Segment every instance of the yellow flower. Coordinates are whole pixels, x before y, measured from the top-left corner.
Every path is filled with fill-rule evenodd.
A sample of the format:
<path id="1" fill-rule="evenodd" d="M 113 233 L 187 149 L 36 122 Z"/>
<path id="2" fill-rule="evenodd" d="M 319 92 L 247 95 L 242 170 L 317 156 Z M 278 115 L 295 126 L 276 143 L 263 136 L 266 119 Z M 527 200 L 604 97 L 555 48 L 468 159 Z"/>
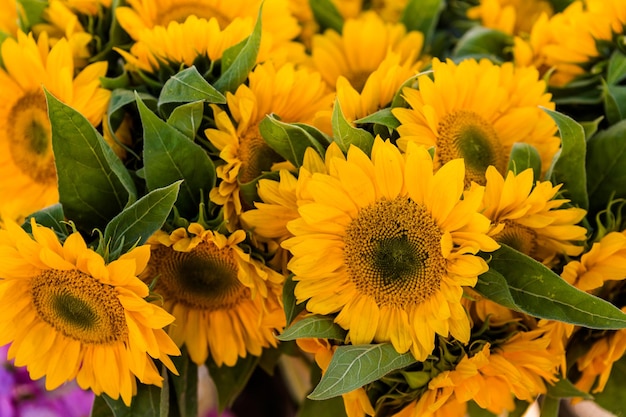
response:
<path id="1" fill-rule="evenodd" d="M 89 249 L 78 232 L 71 234 L 62 245 L 52 230 L 37 225 L 32 220 L 33 238 L 12 222 L 5 222 L 6 230 L 0 230 L 0 305 L 2 309 L 0 324 L 0 344 L 12 343 L 8 355 L 19 366 L 26 366 L 32 379 L 46 378 L 46 389 L 53 389 L 74 378 L 82 388 L 92 390 L 98 395 L 104 393 L 115 399 L 121 397 L 127 406 L 136 392 L 136 377 L 143 383 L 161 386 L 162 378 L 151 357 L 159 360 L 175 373 L 175 367 L 167 355 L 180 355 L 179 350 L 162 328 L 172 322 L 174 318 L 159 307 L 143 300 L 148 296 L 148 287 L 136 277 L 146 266 L 150 254 L 149 245 L 140 246 L 107 265 L 100 255 Z"/>
<path id="2" fill-rule="evenodd" d="M 16 40 L 10 38 L 4 41 L 1 48 L 4 69 L 0 69 L 0 162 L 2 172 L 0 179 L 0 194 L 12 197 L 0 200 L 0 217 L 7 219 L 19 219 L 28 214 L 58 201 L 56 174 L 51 143 L 51 129 L 47 111 L 47 106 L 42 86 L 58 99 L 77 110 L 95 126 L 99 124 L 109 101 L 110 91 L 101 88 L 99 77 L 106 75 L 107 62 L 99 62 L 88 66 L 75 76 L 72 52 L 67 41 L 61 39 L 49 51 L 47 36 L 42 33 L 37 42 L 30 36 L 19 32 Z"/>
<path id="3" fill-rule="evenodd" d="M 273 113 L 279 117 L 282 122 L 310 122 L 317 111 L 330 105 L 331 97 L 325 84 L 318 73 L 312 72 L 305 68 L 297 69 L 290 63 L 277 68 L 270 62 L 258 66 L 249 74 L 249 85 L 241 85 L 234 94 L 227 93 L 229 114 L 217 106 L 212 106 L 217 129 L 207 129 L 204 134 L 220 152 L 220 158 L 226 163 L 217 167 L 217 175 L 221 182 L 210 194 L 211 201 L 224 207 L 224 216 L 229 223 L 228 227 L 232 230 L 237 227 L 239 221 L 238 217 L 243 210 L 239 192 L 239 184 L 250 182 L 261 175 L 265 171 L 270 171 L 273 163 L 284 160 L 270 148 L 260 134 L 259 124 L 265 116 Z"/>
<path id="4" fill-rule="evenodd" d="M 296 340 L 297 345 L 305 352 L 313 354 L 316 362 L 322 373 L 325 373 L 337 347 L 325 339 L 302 338 Z M 354 390 L 342 395 L 343 402 L 347 417 L 356 417 L 373 416 L 375 412 L 367 395 L 366 391 L 362 388 L 358 388 Z"/>
<path id="5" fill-rule="evenodd" d="M 338 157 L 325 161 L 329 166 L 329 174 L 315 173 L 303 185 L 311 199 L 299 205 L 299 218 L 288 223 L 288 229 L 294 236 L 281 244 L 294 255 L 288 266 L 297 282 L 295 293 L 298 302 L 307 301 L 307 309 L 311 312 L 324 315 L 338 313 L 335 321 L 348 332 L 350 343 L 391 342 L 399 353 L 410 351 L 419 360 L 424 360 L 434 348 L 435 333 L 468 342 L 470 334 L 468 317 L 460 301 L 464 286 L 475 286 L 477 276 L 488 269 L 483 259 L 475 255 L 479 250 L 492 251 L 499 247 L 487 234 L 490 224 L 477 210 L 483 195 L 478 189 L 464 194 L 464 168 L 462 159 L 451 161 L 434 174 L 431 157 L 425 149 L 411 144 L 406 155 L 402 155 L 395 146 L 376 138 L 371 160 L 359 148 L 351 147 L 346 159 Z"/>
<path id="6" fill-rule="evenodd" d="M 560 208 L 570 200 L 555 198 L 562 184 L 554 186 L 548 181 L 533 181 L 533 171 L 528 169 L 516 175 L 510 170 L 505 178 L 491 166 L 486 171 L 487 184 L 485 188 L 483 214 L 491 220 L 494 225 L 494 239 L 511 247 L 546 264 L 550 264 L 557 256 L 564 255 L 574 256 L 580 254 L 584 249 L 581 244 L 586 240 L 586 228 L 575 225 L 585 217 L 586 210 L 574 207 Z"/>
<path id="7" fill-rule="evenodd" d="M 582 255 L 579 261 L 570 261 L 564 268 L 561 274 L 562 278 L 572 285 L 584 291 L 591 291 L 600 287 L 607 281 L 612 280 L 623 280 L 626 275 L 626 236 L 624 233 L 612 232 L 604 236 L 599 242 L 595 242 L 590 250 Z"/>
<path id="8" fill-rule="evenodd" d="M 164 307 L 176 317 L 176 322 L 168 328 L 169 334 L 177 345 L 185 345 L 193 362 L 202 365 L 210 354 L 217 365 L 234 366 L 239 357 L 246 357 L 248 353 L 259 357 L 263 348 L 276 345 L 275 331 L 282 330 L 285 324 L 284 312 L 280 303 L 282 276 L 254 259 L 237 245 L 245 239 L 245 232 L 240 229 L 228 237 L 204 228 L 195 222 L 186 229 L 180 228 L 169 234 L 161 231 L 151 238 L 152 254 L 148 267 L 142 277 L 147 283 L 156 278 L 155 292 L 164 298 Z"/>
<path id="9" fill-rule="evenodd" d="M 386 24 L 375 12 L 366 12 L 357 18 L 349 19 L 344 22 L 342 34 L 329 29 L 322 35 L 313 36 L 312 57 L 313 65 L 321 74 L 330 87 L 334 88 L 339 77 L 343 76 L 356 91 L 362 92 L 368 78 L 383 62 L 391 51 L 399 56 L 398 65 L 415 71 L 419 65 L 418 59 L 423 45 L 423 35 L 415 31 L 407 32 L 403 24 Z"/>
<path id="10" fill-rule="evenodd" d="M 530 33 L 532 27 L 536 20 L 543 14 L 549 17 L 553 14 L 553 8 L 549 1 L 541 0 L 481 0 L 479 5 L 469 8 L 466 15 L 471 19 L 480 20 L 483 26 L 490 28 L 499 30 L 509 35 L 525 33 Z"/>
<path id="11" fill-rule="evenodd" d="M 0 13 L 0 32 L 4 32 L 10 35 L 15 36 L 18 30 L 17 24 L 18 20 L 18 4 L 17 0 L 0 0 L 0 10 L 2 10 L 2 13 Z"/>
<path id="12" fill-rule="evenodd" d="M 428 385 L 428 389 L 418 400 L 411 403 L 393 417 L 464 417 L 466 403 L 472 399 L 480 407 L 498 415 L 506 411 L 515 410 L 514 398 L 532 403 L 539 394 L 546 394 L 546 382 L 553 383 L 557 381 L 557 369 L 562 356 L 554 355 L 546 350 L 550 340 L 541 329 L 517 333 L 501 345 L 485 344 L 481 350 L 470 357 L 466 356 L 451 370 L 442 372 L 433 378 Z"/>
<path id="13" fill-rule="evenodd" d="M 550 95 L 545 92 L 546 84 L 538 78 L 538 73 L 534 68 L 516 69 L 510 62 L 498 66 L 485 59 L 480 61 L 466 60 L 457 65 L 451 61 L 443 62 L 433 58 L 432 66 L 434 79 L 427 73 L 419 77 L 419 89 L 403 88 L 403 96 L 411 108 L 394 108 L 392 112 L 400 122 L 398 146 L 405 150 L 407 142 L 415 142 L 428 148 L 435 147 L 435 163 L 438 167 L 455 158 L 464 158 L 466 166 L 466 187 L 472 181 L 485 184 L 485 170 L 492 164 L 502 175 L 506 171 L 510 152 L 513 145 L 518 142 L 528 143 L 536 147 L 541 157 L 544 172 L 548 168 L 560 144 L 555 123 L 539 106 L 551 109 L 555 108 Z"/>

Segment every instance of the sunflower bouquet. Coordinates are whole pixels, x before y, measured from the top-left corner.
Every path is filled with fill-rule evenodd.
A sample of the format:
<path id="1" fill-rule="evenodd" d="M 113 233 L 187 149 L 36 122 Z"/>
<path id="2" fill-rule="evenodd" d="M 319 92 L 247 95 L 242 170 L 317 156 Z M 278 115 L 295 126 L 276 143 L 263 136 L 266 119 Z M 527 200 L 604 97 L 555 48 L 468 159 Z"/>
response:
<path id="1" fill-rule="evenodd" d="M 238 416 L 457 417 L 519 416 L 538 406 L 542 417 L 576 414 L 582 401 L 623 416 L 626 339 L 626 0 L 229 0 L 0 0 L 0 343 L 12 365 L 53 392 L 75 385 L 95 395 L 90 417 L 128 416 L 191 417 L 228 413 Z"/>

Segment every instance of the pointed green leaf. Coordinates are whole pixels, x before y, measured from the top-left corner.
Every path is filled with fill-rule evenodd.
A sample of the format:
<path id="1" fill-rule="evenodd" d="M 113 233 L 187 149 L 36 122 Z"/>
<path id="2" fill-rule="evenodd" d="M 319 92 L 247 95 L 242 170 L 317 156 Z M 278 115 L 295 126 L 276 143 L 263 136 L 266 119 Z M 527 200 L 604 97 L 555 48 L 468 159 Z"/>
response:
<path id="1" fill-rule="evenodd" d="M 287 325 L 291 324 L 294 318 L 305 309 L 306 303 L 302 302 L 303 303 L 298 304 L 294 293 L 296 284 L 296 281 L 293 280 L 293 274 L 290 274 L 286 279 L 283 288 L 283 303 L 286 317 L 286 321 Z"/>
<path id="2" fill-rule="evenodd" d="M 466 32 L 458 42 L 453 52 L 453 57 L 457 58 L 472 57 L 477 59 L 484 57 L 489 58 L 495 62 L 504 61 L 503 52 L 511 47 L 513 43 L 512 37 L 500 31 L 479 26 L 475 26 Z"/>
<path id="3" fill-rule="evenodd" d="M 574 398 L 593 399 L 593 396 L 585 392 L 578 389 L 572 382 L 567 379 L 560 378 L 556 383 L 551 385 L 547 385 L 548 390 L 546 395 L 556 398 Z"/>
<path id="4" fill-rule="evenodd" d="M 626 384 L 623 382 L 626 381 L 626 357 L 623 357 L 613 364 L 608 382 L 602 392 L 596 393 L 594 395 L 596 403 L 603 408 L 618 417 L 626 417 L 626 409 L 624 406 L 624 398 L 626 398 Z"/>
<path id="5" fill-rule="evenodd" d="M 609 60 L 607 72 L 607 83 L 611 85 L 615 85 L 626 79 L 626 55 L 621 50 L 616 48 L 613 52 Z"/>
<path id="6" fill-rule="evenodd" d="M 535 180 L 539 180 L 541 177 L 541 159 L 539 153 L 533 145 L 519 142 L 513 145 L 509 160 L 508 170 L 512 171 L 517 174 L 529 168 L 533 169 L 534 176 Z"/>
<path id="7" fill-rule="evenodd" d="M 176 200 L 182 180 L 171 185 L 153 190 L 123 211 L 110 221 L 104 232 L 104 238 L 113 252 L 118 256 L 128 251 L 136 245 L 142 245 L 155 232 L 161 228 L 168 216 Z"/>
<path id="8" fill-rule="evenodd" d="M 614 124 L 626 118 L 626 86 L 609 85 L 603 79 L 602 84 L 602 90 L 605 114 L 609 123 Z"/>
<path id="9" fill-rule="evenodd" d="M 113 414 L 113 417 L 134 417 L 138 416 L 147 417 L 166 417 L 167 414 L 163 415 L 160 410 L 161 398 L 161 388 L 153 385 L 148 385 L 137 383 L 137 393 L 132 399 L 130 407 L 126 407 L 121 398 L 115 400 L 103 393 L 102 396 Z"/>
<path id="10" fill-rule="evenodd" d="M 201 192 L 208 193 L 215 185 L 216 177 L 214 165 L 204 150 L 182 133 L 162 120 L 147 108 L 140 98 L 136 99 L 144 131 L 144 169 L 146 182 L 149 190 L 169 185 L 179 180 L 184 180 L 179 195 L 176 206 L 183 217 L 194 218 L 198 213 L 198 207 L 201 201 Z"/>
<path id="11" fill-rule="evenodd" d="M 172 360 L 179 373 L 179 377 L 169 373 L 170 389 L 173 388 L 174 394 L 178 408 L 178 415 L 181 417 L 198 417 L 198 366 L 193 362 L 190 359 L 186 349 L 182 349 L 181 356 L 172 357 Z"/>
<path id="12" fill-rule="evenodd" d="M 118 111 L 121 110 L 127 105 L 136 101 L 136 97 L 139 96 L 144 103 L 151 102 L 153 105 L 148 107 L 156 108 L 156 99 L 152 96 L 148 94 L 136 92 L 125 89 L 116 89 L 112 91 L 111 96 L 109 103 L 107 112 L 109 117 L 114 114 Z"/>
<path id="13" fill-rule="evenodd" d="M 350 146 L 353 145 L 359 148 L 369 156 L 374 142 L 374 138 L 370 133 L 363 129 L 357 128 L 351 125 L 345 118 L 338 100 L 336 100 L 334 106 L 331 120 L 334 140 L 344 152 L 347 152 Z"/>
<path id="14" fill-rule="evenodd" d="M 617 329 L 626 328 L 626 315 L 617 308 L 606 301 L 575 288 L 542 264 L 523 254 L 503 244 L 497 251 L 484 255 L 489 261 L 489 270 L 480 276 L 474 289 L 483 296 L 506 307 L 540 318 L 555 320 L 595 329 Z"/>
<path id="15" fill-rule="evenodd" d="M 222 410 L 231 406 L 248 382 L 260 359 L 260 357 L 248 354 L 245 358 L 239 358 L 234 367 L 222 366 L 217 366 L 210 356 L 206 363 L 208 368 L 210 377 L 214 381 L 217 388 L 219 409 Z"/>
<path id="16" fill-rule="evenodd" d="M 441 13 L 445 9 L 445 4 L 444 0 L 409 0 L 400 19 L 408 31 L 418 31 L 424 34 L 424 45 L 429 46 L 431 41 Z"/>
<path id="17" fill-rule="evenodd" d="M 344 21 L 342 16 L 335 5 L 331 0 L 309 0 L 309 5 L 316 21 L 319 25 L 321 29 L 320 32 L 326 29 L 332 29 L 341 35 Z"/>
<path id="18" fill-rule="evenodd" d="M 347 417 L 346 411 L 342 397 L 335 397 L 325 400 L 319 401 L 306 398 L 302 404 L 296 417 L 321 417 L 325 416 L 330 417 Z"/>
<path id="19" fill-rule="evenodd" d="M 195 101 L 204 101 L 208 103 L 226 103 L 226 98 L 217 89 L 210 85 L 206 79 L 199 73 L 195 66 L 191 66 L 170 77 L 164 85 L 159 97 L 158 103 L 159 107 L 167 103 L 183 103 Z"/>
<path id="20" fill-rule="evenodd" d="M 318 141 L 306 130 L 297 124 L 291 124 L 282 122 L 278 120 L 271 115 L 267 115 L 261 122 L 259 126 L 261 134 L 270 147 L 277 153 L 298 168 L 302 165 L 304 154 L 307 148 L 312 147 L 317 150 L 319 154 L 324 154 L 324 149 Z"/>
<path id="21" fill-rule="evenodd" d="M 251 35 L 244 41 L 242 45 L 235 45 L 236 56 L 233 58 L 229 58 L 229 50 L 225 51 L 222 60 L 227 62 L 222 62 L 222 73 L 218 80 L 214 83 L 214 87 L 219 91 L 223 93 L 228 91 L 233 92 L 247 79 L 249 73 L 255 66 L 260 46 L 261 36 L 262 6 L 259 11 L 254 29 Z"/>
<path id="22" fill-rule="evenodd" d="M 586 162 L 587 170 L 587 186 L 590 204 L 590 212 L 594 213 L 605 208 L 612 195 L 616 198 L 622 198 L 626 197 L 626 160 L 626 121 L 622 121 L 606 130 L 599 132 L 588 141 Z"/>
<path id="23" fill-rule="evenodd" d="M 566 198 L 570 199 L 572 203 L 582 208 L 587 209 L 589 205 L 586 184 L 587 184 L 585 163 L 586 145 L 585 132 L 581 125 L 568 116 L 545 108 L 543 110 L 550 115 L 558 126 L 561 138 L 561 147 L 549 172 L 551 180 L 553 184 L 564 184 L 561 190 Z"/>
<path id="24" fill-rule="evenodd" d="M 543 396 L 540 402 L 541 406 L 540 417 L 558 417 L 559 415 L 560 403 L 560 399 L 547 396 Z"/>
<path id="25" fill-rule="evenodd" d="M 277 337 L 279 340 L 284 341 L 295 340 L 299 338 L 319 338 L 339 340 L 345 340 L 347 333 L 348 332 L 335 323 L 333 318 L 328 316 L 313 315 L 302 319 L 293 324 Z"/>
<path id="26" fill-rule="evenodd" d="M 196 102 L 186 103 L 175 108 L 167 120 L 167 124 L 175 128 L 185 135 L 188 138 L 193 141 L 202 120 L 204 109 L 204 104 L 201 100 Z"/>
<path id="27" fill-rule="evenodd" d="M 65 219 L 62 205 L 58 203 L 28 215 L 21 227 L 30 234 L 32 232 L 31 225 L 31 218 L 34 218 L 37 224 L 52 229 L 59 237 L 67 237 L 67 228 L 65 224 Z"/>
<path id="28" fill-rule="evenodd" d="M 580 124 L 583 128 L 585 133 L 585 139 L 588 140 L 597 133 L 599 126 L 600 123 L 603 119 L 603 117 L 601 116 L 592 121 L 580 122 Z"/>
<path id="29" fill-rule="evenodd" d="M 410 365 L 417 362 L 411 353 L 399 354 L 391 344 L 357 345 L 351 345 L 341 346 L 337 348 L 330 363 L 319 384 L 308 397 L 315 400 L 324 400 L 347 393 L 379 379 L 390 372 Z"/>
<path id="30" fill-rule="evenodd" d="M 375 124 L 382 125 L 391 129 L 396 129 L 400 124 L 399 120 L 392 114 L 391 108 L 384 108 L 372 114 L 360 119 L 354 121 L 354 123 L 359 124 L 363 124 L 370 123 Z"/>
<path id="31" fill-rule="evenodd" d="M 123 164 L 101 136 L 83 115 L 58 100 L 46 91 L 48 110 L 52 131 L 52 143 L 57 171 L 60 200 L 66 216 L 75 222 L 79 229 L 90 231 L 96 228 L 104 229 L 105 225 L 128 204 L 136 201 L 136 190 L 132 179 Z"/>

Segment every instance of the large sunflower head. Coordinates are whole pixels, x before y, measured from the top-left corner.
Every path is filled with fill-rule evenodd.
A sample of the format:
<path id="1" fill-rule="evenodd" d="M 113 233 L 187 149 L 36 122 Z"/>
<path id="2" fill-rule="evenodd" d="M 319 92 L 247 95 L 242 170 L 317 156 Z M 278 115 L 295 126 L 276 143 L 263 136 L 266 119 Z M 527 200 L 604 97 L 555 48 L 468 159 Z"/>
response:
<path id="1" fill-rule="evenodd" d="M 347 79 L 354 89 L 361 93 L 368 78 L 381 64 L 390 52 L 399 54 L 399 65 L 408 65 L 412 70 L 416 70 L 419 65 L 418 60 L 423 44 L 423 36 L 420 32 L 412 31 L 407 33 L 405 26 L 399 23 L 395 24 L 385 23 L 375 12 L 365 12 L 357 18 L 345 20 L 341 34 L 329 29 L 323 34 L 313 36 L 312 57 L 313 64 L 321 74 L 330 87 L 334 88 L 339 77 L 343 76 Z"/>
<path id="2" fill-rule="evenodd" d="M 174 318 L 158 306 L 148 303 L 144 298 L 148 296 L 148 287 L 136 277 L 146 267 L 150 254 L 149 246 L 140 246 L 107 265 L 99 254 L 88 248 L 78 232 L 72 233 L 62 244 L 52 230 L 37 225 L 32 220 L 32 237 L 13 222 L 5 222 L 6 229 L 0 231 L 0 253 L 3 260 L 11 260 L 0 264 L 0 303 L 3 318 L 0 322 L 0 344 L 12 343 L 8 353 L 9 358 L 15 358 L 16 366 L 26 366 L 32 379 L 46 378 L 46 389 L 53 389 L 68 381 L 75 379 L 81 387 L 116 399 L 120 397 L 128 406 L 136 389 L 136 377 L 143 383 L 161 385 L 162 378 L 151 358 L 158 359 L 172 371 L 177 372 L 168 355 L 180 355 L 179 350 L 162 328 L 172 322 Z"/>
<path id="3" fill-rule="evenodd" d="M 354 345 L 373 342 L 391 342 L 398 352 L 411 351 L 418 360 L 424 360 L 434 348 L 435 333 L 468 342 L 470 322 L 460 302 L 464 286 L 474 286 L 478 275 L 488 270 L 483 259 L 474 255 L 480 250 L 491 251 L 499 247 L 487 234 L 491 223 L 477 211 L 482 197 L 480 190 L 464 193 L 464 169 L 462 160 L 451 161 L 434 174 L 432 159 L 425 149 L 411 144 L 405 156 L 393 145 L 376 138 L 371 159 L 355 146 L 350 148 L 346 158 L 330 158 L 328 174 L 314 173 L 303 185 L 310 199 L 301 202 L 298 208 L 300 217 L 288 223 L 288 229 L 294 236 L 281 244 L 294 255 L 289 265 L 296 282 L 295 294 L 299 302 L 307 301 L 307 310 L 317 314 L 337 314 L 335 321 L 348 331 L 348 338 Z"/>
<path id="4" fill-rule="evenodd" d="M 538 78 L 538 73 L 534 68 L 516 69 L 510 62 L 499 66 L 485 59 L 478 61 L 470 59 L 457 64 L 449 60 L 445 63 L 433 58 L 432 73 L 418 77 L 419 89 L 403 88 L 403 96 L 411 108 L 395 108 L 391 111 L 401 124 L 398 128 L 399 136 L 398 145 L 404 150 L 408 142 L 414 142 L 429 148 L 435 147 L 435 163 L 438 167 L 455 158 L 464 158 L 466 167 L 466 187 L 473 181 L 484 185 L 487 167 L 493 165 L 502 175 L 506 172 L 510 152 L 514 143 L 523 142 L 534 146 L 540 154 L 544 171 L 548 168 L 560 145 L 560 139 L 555 135 L 557 128 L 554 122 L 539 106 L 551 109 L 555 107 L 550 95 L 545 92 L 546 84 Z"/>
<path id="5" fill-rule="evenodd" d="M 0 178 L 0 195 L 11 195 L 12 199 L 2 199 L 0 203 L 0 218 L 18 219 L 27 214 L 58 201 L 58 194 L 56 186 L 56 174 L 51 143 L 51 129 L 47 111 L 47 106 L 42 86 L 57 98 L 81 113 L 95 126 L 99 124 L 108 103 L 111 92 L 102 88 L 99 79 L 106 74 L 107 62 L 94 63 L 75 75 L 73 56 L 70 46 L 63 38 L 49 49 L 47 36 L 43 33 L 36 42 L 32 35 L 19 32 L 16 39 L 8 38 L 2 44 L 1 51 L 4 68 L 0 68 L 0 83 L 3 87 L 0 91 L 0 164 L 3 168 L 3 174 Z"/>
<path id="6" fill-rule="evenodd" d="M 582 244 L 586 239 L 586 228 L 577 225 L 587 213 L 584 209 L 573 207 L 561 207 L 570 200 L 555 198 L 562 185 L 553 186 L 549 181 L 538 181 L 534 183 L 532 170 L 528 169 L 516 175 L 510 170 L 505 178 L 493 167 L 488 167 L 486 174 L 487 183 L 485 188 L 483 212 L 494 224 L 494 239 L 546 264 L 551 264 L 557 257 L 562 255 L 577 256 L 584 250 Z"/>
<path id="7" fill-rule="evenodd" d="M 549 17 L 555 12 L 549 0 L 481 0 L 479 4 L 467 10 L 467 16 L 471 19 L 480 20 L 482 25 L 488 28 L 496 29 L 511 35 L 517 34 L 530 33 L 532 27 L 536 20 L 543 14 Z"/>
<path id="8" fill-rule="evenodd" d="M 170 234 L 161 232 L 152 237 L 152 256 L 143 277 L 147 282 L 156 279 L 155 292 L 163 297 L 165 308 L 176 317 L 176 322 L 167 329 L 171 337 L 180 346 L 185 345 L 193 361 L 198 364 L 204 363 L 209 355 L 219 365 L 233 366 L 239 357 L 245 357 L 249 354 L 259 356 L 263 348 L 276 345 L 275 331 L 281 330 L 286 323 L 279 297 L 283 277 L 253 258 L 237 245 L 245 239 L 245 231 L 239 230 L 228 236 L 205 229 L 199 224 L 193 223 L 186 229 L 181 227 Z"/>
<path id="9" fill-rule="evenodd" d="M 259 132 L 259 124 L 266 115 L 274 113 L 284 122 L 310 122 L 318 110 L 329 107 L 332 97 L 319 74 L 304 68 L 296 69 L 292 63 L 277 67 L 269 62 L 258 66 L 249 74 L 249 85 L 241 85 L 234 94 L 227 93 L 228 112 L 212 105 L 217 129 L 206 129 L 205 133 L 210 142 L 220 151 L 220 157 L 225 163 L 217 167 L 217 175 L 221 182 L 210 194 L 211 201 L 224 206 L 224 213 L 231 229 L 237 227 L 239 215 L 243 210 L 239 193 L 239 184 L 249 182 L 260 176 L 264 171 L 270 171 L 274 162 L 284 161 L 265 141 Z"/>

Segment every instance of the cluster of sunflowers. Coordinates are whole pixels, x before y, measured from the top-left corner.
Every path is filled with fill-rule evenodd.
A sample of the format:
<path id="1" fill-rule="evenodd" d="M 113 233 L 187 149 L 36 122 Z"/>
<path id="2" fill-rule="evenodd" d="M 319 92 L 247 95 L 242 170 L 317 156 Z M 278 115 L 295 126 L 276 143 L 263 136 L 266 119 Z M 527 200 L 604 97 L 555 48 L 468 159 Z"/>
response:
<path id="1" fill-rule="evenodd" d="M 11 344 L 6 355 L 52 391 L 70 381 L 97 394 L 91 416 L 197 416 L 199 371 L 206 368 L 216 386 L 220 409 L 238 407 L 240 394 L 260 389 L 253 376 L 265 371 L 283 384 L 278 394 L 265 392 L 258 402 L 283 404 L 284 415 L 457 417 L 520 416 L 535 402 L 548 417 L 592 399 L 609 411 L 622 412 L 626 369 L 626 175 L 626 0 L 81 0 L 0 0 L 0 346 Z"/>

